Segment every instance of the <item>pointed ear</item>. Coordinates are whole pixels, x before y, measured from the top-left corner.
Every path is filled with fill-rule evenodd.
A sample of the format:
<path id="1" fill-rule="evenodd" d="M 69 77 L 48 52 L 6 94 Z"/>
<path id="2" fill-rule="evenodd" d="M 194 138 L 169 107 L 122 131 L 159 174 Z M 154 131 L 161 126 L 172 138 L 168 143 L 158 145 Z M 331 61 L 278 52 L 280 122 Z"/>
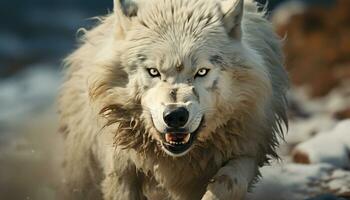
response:
<path id="1" fill-rule="evenodd" d="M 136 2 L 138 0 L 114 0 L 114 12 L 118 18 L 117 31 L 118 31 L 120 35 L 124 35 L 126 31 L 130 28 L 131 24 L 131 18 L 137 16 L 138 6 Z"/>
<path id="2" fill-rule="evenodd" d="M 137 15 L 138 6 L 137 5 L 136 0 L 114 0 L 114 11 L 116 14 L 121 15 L 124 17 L 133 17 Z"/>
<path id="3" fill-rule="evenodd" d="M 243 14 L 244 0 L 221 0 L 221 10 L 223 14 L 223 21 L 224 25 L 230 36 L 236 39 L 240 40 L 241 38 L 242 31 L 241 27 L 241 23 Z"/>

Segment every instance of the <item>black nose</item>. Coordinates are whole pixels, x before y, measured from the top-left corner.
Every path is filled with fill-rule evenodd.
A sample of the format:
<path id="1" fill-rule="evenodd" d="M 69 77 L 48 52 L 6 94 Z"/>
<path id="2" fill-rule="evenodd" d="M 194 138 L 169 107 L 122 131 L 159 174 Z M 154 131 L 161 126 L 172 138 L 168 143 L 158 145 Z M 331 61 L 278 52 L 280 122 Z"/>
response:
<path id="1" fill-rule="evenodd" d="M 187 122 L 189 117 L 189 113 L 186 108 L 182 107 L 176 107 L 178 108 L 166 109 L 163 114 L 163 118 L 165 122 L 169 127 L 174 128 L 179 128 L 184 126 Z"/>

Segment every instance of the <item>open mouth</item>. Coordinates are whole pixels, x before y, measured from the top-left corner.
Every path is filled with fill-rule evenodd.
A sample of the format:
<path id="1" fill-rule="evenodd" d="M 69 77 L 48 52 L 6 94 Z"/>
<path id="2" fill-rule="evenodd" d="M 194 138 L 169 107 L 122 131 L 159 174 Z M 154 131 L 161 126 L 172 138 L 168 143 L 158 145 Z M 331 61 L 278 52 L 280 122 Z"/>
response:
<path id="1" fill-rule="evenodd" d="M 198 126 L 196 130 L 190 133 L 187 129 L 183 128 L 175 129 L 169 128 L 165 131 L 164 132 L 158 131 L 162 139 L 161 138 L 160 144 L 163 150 L 168 154 L 175 157 L 179 157 L 184 155 L 187 153 L 194 142 L 196 138 L 196 136 L 201 130 L 203 126 L 204 122 L 204 117 L 202 117 Z M 153 118 L 152 121 L 154 123 Z"/>
<path id="2" fill-rule="evenodd" d="M 194 134 L 186 133 L 166 133 L 164 137 L 164 142 L 162 143 L 164 148 L 171 153 L 176 155 L 181 154 L 187 151 L 191 146 L 193 142 L 194 138 Z"/>

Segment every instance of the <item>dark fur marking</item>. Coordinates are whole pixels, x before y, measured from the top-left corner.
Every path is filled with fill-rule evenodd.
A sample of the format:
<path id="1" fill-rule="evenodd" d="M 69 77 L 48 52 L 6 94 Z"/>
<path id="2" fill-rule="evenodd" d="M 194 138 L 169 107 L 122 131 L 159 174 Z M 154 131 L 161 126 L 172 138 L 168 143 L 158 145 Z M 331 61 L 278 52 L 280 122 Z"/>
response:
<path id="1" fill-rule="evenodd" d="M 225 175 L 221 175 L 217 177 L 215 177 L 215 180 L 220 184 L 224 184 L 226 185 L 228 190 L 232 190 L 233 186 L 233 182 L 231 178 L 229 176 Z"/>
<path id="2" fill-rule="evenodd" d="M 213 65 L 217 65 L 222 66 L 224 62 L 223 63 L 223 58 L 222 57 L 218 55 L 213 55 L 215 56 L 211 56 L 209 60 Z"/>
<path id="3" fill-rule="evenodd" d="M 137 72 L 138 67 L 137 63 L 133 63 L 132 66 L 131 64 L 129 68 L 130 72 L 134 73 Z"/>
<path id="4" fill-rule="evenodd" d="M 159 62 L 159 66 L 162 67 L 164 65 L 165 59 L 163 57 Z"/>
<path id="5" fill-rule="evenodd" d="M 218 79 L 215 79 L 213 82 L 212 86 L 207 88 L 207 90 L 209 90 L 213 91 L 218 89 L 217 84 L 218 86 Z"/>
<path id="6" fill-rule="evenodd" d="M 140 24 L 149 29 L 149 26 L 142 20 L 138 21 L 140 22 Z"/>
<path id="7" fill-rule="evenodd" d="M 189 79 L 187 79 L 187 83 L 190 85 L 193 85 L 193 79 L 191 78 Z"/>
<path id="8" fill-rule="evenodd" d="M 183 63 L 179 64 L 176 66 L 176 70 L 179 72 L 181 72 L 184 68 L 183 64 L 181 64 Z"/>
<path id="9" fill-rule="evenodd" d="M 198 102 L 200 102 L 200 98 L 198 93 L 195 88 L 192 88 L 192 91 L 195 96 L 196 97 Z"/>
<path id="10" fill-rule="evenodd" d="M 212 20 L 213 16 L 212 15 L 208 15 L 206 19 L 207 21 L 206 20 L 206 25 L 209 25 Z"/>
<path id="11" fill-rule="evenodd" d="M 217 84 L 218 86 L 218 79 L 217 79 L 215 80 L 214 81 L 212 86 L 212 90 L 214 90 L 218 89 Z"/>
<path id="12" fill-rule="evenodd" d="M 146 56 L 142 54 L 138 54 L 137 57 L 140 62 L 142 62 L 146 61 L 147 57 Z"/>
<path id="13" fill-rule="evenodd" d="M 191 62 L 192 66 L 196 66 L 197 64 L 197 58 L 196 57 L 192 57 L 191 60 Z"/>
<path id="14" fill-rule="evenodd" d="M 177 93 L 178 89 L 176 87 L 174 90 L 173 88 L 170 92 L 170 96 L 175 103 L 177 100 Z"/>
<path id="15" fill-rule="evenodd" d="M 174 14 L 174 9 L 175 11 L 174 6 L 173 4 L 171 7 L 171 12 L 173 16 Z"/>
<path id="16" fill-rule="evenodd" d="M 192 11 L 188 13 L 187 19 L 188 23 L 192 17 L 193 13 Z"/>

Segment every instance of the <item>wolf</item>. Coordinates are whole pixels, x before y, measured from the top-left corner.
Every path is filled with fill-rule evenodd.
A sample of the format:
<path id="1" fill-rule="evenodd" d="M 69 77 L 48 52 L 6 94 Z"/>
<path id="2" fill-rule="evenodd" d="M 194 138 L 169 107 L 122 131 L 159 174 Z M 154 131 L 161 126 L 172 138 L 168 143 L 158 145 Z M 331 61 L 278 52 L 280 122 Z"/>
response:
<path id="1" fill-rule="evenodd" d="M 260 177 L 259 168 L 278 156 L 276 149 L 287 125 L 286 107 L 287 103 L 288 77 L 283 65 L 283 56 L 281 48 L 281 39 L 274 33 L 273 28 L 254 2 L 239 0 L 114 0 L 114 11 L 102 18 L 97 26 L 83 34 L 80 47 L 65 60 L 65 78 L 59 97 L 60 130 L 65 138 L 64 179 L 63 199 L 124 200 L 130 199 L 207 200 L 242 200 Z"/>

